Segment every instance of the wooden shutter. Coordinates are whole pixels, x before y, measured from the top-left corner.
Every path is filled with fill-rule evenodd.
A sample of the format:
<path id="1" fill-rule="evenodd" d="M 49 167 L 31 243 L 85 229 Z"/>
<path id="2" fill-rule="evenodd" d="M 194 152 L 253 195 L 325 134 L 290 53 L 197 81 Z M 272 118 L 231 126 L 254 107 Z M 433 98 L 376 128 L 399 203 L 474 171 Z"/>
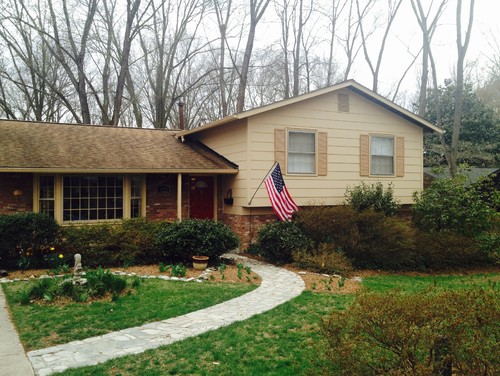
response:
<path id="1" fill-rule="evenodd" d="M 285 147 L 286 143 L 285 134 L 286 134 L 284 129 L 275 129 L 275 161 L 276 161 L 280 164 L 281 168 L 282 174 L 285 175 L 287 170 L 286 167 L 286 158 Z"/>
<path id="2" fill-rule="evenodd" d="M 370 158 L 369 135 L 361 135 L 360 138 L 360 176 L 369 176 L 370 174 Z"/>
<path id="3" fill-rule="evenodd" d="M 404 157 L 404 137 L 396 137 L 395 157 L 395 161 L 396 177 L 403 177 L 404 175 L 404 168 L 405 170 L 404 162 L 405 164 Z"/>
<path id="4" fill-rule="evenodd" d="M 328 173 L 328 153 L 327 146 L 328 132 L 318 132 L 318 176 L 326 176 Z"/>

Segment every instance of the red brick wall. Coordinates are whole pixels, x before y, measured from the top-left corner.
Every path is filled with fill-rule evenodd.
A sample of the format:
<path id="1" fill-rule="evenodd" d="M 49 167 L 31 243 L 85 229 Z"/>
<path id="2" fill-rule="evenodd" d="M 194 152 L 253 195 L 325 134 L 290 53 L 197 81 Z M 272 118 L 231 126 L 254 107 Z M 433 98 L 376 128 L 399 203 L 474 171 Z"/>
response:
<path id="1" fill-rule="evenodd" d="M 234 233 L 238 236 L 241 242 L 240 246 L 240 250 L 246 250 L 252 242 L 256 241 L 259 228 L 266 224 L 277 221 L 277 217 L 275 214 L 255 215 L 241 215 L 223 214 L 220 218 L 220 220 L 231 228 Z"/>
<path id="2" fill-rule="evenodd" d="M 146 218 L 153 220 L 177 220 L 177 175 L 173 174 L 167 174 L 165 175 L 147 175 L 146 188 Z M 187 175 L 183 175 L 182 180 L 183 189 L 182 196 L 182 218 L 188 218 L 189 211 L 188 207 L 189 203 L 189 178 Z"/>
<path id="3" fill-rule="evenodd" d="M 0 214 L 10 214 L 18 212 L 28 212 L 33 210 L 33 175 L 29 173 L 0 173 Z M 16 196 L 12 193 L 17 190 L 23 191 L 21 196 Z"/>

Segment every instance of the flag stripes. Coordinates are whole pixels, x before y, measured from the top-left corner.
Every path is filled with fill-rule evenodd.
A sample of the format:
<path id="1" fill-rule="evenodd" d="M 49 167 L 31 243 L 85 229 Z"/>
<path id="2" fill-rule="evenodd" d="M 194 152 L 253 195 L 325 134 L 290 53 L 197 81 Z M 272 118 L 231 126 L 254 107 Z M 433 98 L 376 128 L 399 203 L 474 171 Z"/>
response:
<path id="1" fill-rule="evenodd" d="M 276 163 L 275 166 L 264 181 L 269 198 L 273 209 L 281 221 L 287 221 L 291 220 L 293 213 L 299 209 L 289 194 L 282 176 L 281 169 L 279 163 Z"/>

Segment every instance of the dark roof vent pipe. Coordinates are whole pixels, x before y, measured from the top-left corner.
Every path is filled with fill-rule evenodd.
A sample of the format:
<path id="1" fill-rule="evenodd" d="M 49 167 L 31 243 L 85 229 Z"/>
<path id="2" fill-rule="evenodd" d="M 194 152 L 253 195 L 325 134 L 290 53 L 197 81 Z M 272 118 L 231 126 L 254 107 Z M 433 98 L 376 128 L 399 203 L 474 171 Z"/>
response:
<path id="1" fill-rule="evenodd" d="M 184 117 L 184 102 L 180 101 L 178 102 L 179 116 L 179 129 L 181 130 L 185 130 Z"/>

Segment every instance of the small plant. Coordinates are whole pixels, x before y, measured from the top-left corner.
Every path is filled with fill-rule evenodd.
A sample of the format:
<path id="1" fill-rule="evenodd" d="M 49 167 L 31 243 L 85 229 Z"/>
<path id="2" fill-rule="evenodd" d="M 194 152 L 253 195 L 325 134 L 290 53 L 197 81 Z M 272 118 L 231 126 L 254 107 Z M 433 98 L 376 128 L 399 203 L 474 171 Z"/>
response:
<path id="1" fill-rule="evenodd" d="M 247 274 L 251 274 L 251 267 L 247 266 L 244 267 L 246 268 L 244 268 L 247 273 Z"/>
<path id="2" fill-rule="evenodd" d="M 134 277 L 132 281 L 132 286 L 133 288 L 137 288 L 140 287 L 141 283 L 142 283 L 141 278 L 138 277 Z"/>
<path id="3" fill-rule="evenodd" d="M 162 273 L 164 273 L 168 271 L 170 267 L 171 266 L 164 265 L 163 262 L 160 262 L 159 265 L 159 271 Z"/>
<path id="4" fill-rule="evenodd" d="M 242 271 L 244 266 L 242 265 L 244 264 L 238 263 L 237 266 L 237 275 L 238 279 L 242 280 Z"/>
<path id="5" fill-rule="evenodd" d="M 346 279 L 343 275 L 338 281 L 338 286 L 340 290 L 343 286 L 344 287 Z"/>
<path id="6" fill-rule="evenodd" d="M 174 265 L 170 265 L 171 273 L 172 276 L 179 277 L 184 277 L 186 274 L 186 267 L 182 264 L 181 263 Z"/>
<path id="7" fill-rule="evenodd" d="M 222 281 L 223 280 L 225 280 L 225 274 L 224 274 L 227 267 L 227 265 L 223 263 L 221 263 L 218 268 L 218 269 L 220 273 Z"/>
<path id="8" fill-rule="evenodd" d="M 29 304 L 31 299 L 30 297 L 30 293 L 29 289 L 24 289 L 20 291 L 18 296 L 18 300 L 21 305 L 27 305 Z"/>

